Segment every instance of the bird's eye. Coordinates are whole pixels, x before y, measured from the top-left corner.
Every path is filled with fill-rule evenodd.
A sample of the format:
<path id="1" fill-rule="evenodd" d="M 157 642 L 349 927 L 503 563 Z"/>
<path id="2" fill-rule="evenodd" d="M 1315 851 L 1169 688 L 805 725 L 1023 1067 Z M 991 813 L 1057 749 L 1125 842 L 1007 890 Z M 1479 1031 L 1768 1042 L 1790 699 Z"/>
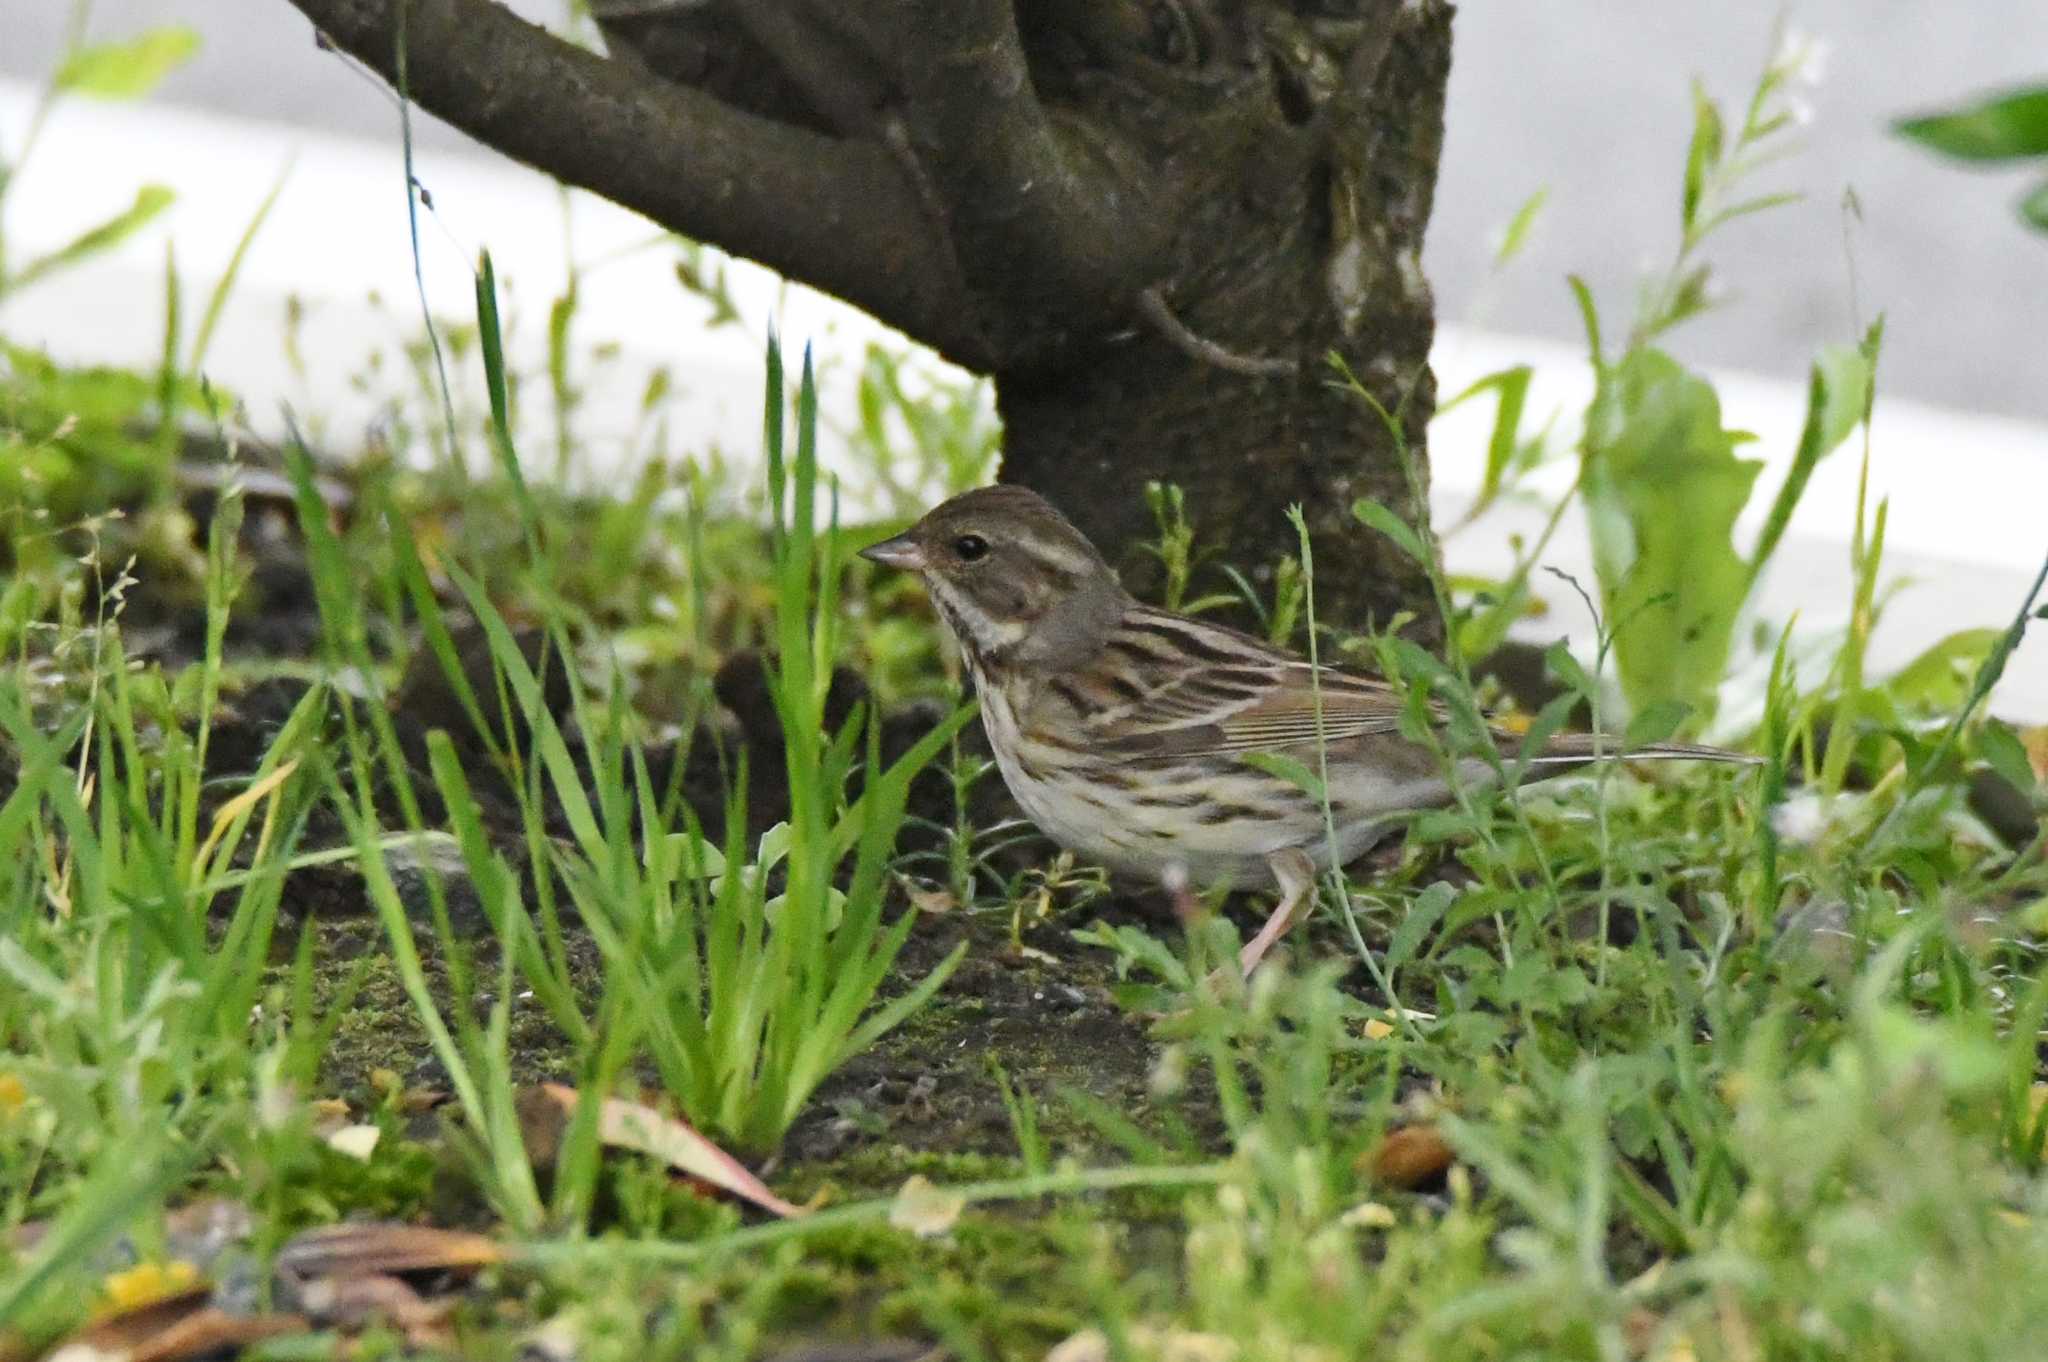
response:
<path id="1" fill-rule="evenodd" d="M 973 562 L 984 558 L 989 551 L 989 544 L 983 537 L 973 534 L 964 534 L 954 540 L 952 546 L 954 553 L 962 562 Z"/>

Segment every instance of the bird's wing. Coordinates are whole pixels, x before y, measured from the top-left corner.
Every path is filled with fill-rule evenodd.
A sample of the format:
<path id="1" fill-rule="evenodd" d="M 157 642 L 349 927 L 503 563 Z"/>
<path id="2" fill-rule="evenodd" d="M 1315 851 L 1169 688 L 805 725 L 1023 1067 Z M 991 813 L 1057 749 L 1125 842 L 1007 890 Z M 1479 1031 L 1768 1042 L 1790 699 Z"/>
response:
<path id="1" fill-rule="evenodd" d="M 1139 606 L 1127 612 L 1099 657 L 1087 666 L 1050 679 L 1048 688 L 1072 708 L 1096 749 L 1136 759 L 1285 751 L 1399 732 L 1405 704 L 1399 693 L 1381 678 L 1331 667 L 1318 667 L 1251 636 L 1217 625 Z M 1614 736 L 1555 734 L 1531 760 L 1531 767 L 1575 766 L 1593 760 L 1660 758 L 1754 763 L 1755 758 L 1717 748 L 1683 744 L 1654 744 L 1632 748 Z M 1504 756 L 1518 752 L 1523 740 L 1514 732 L 1493 730 Z M 1429 721 L 1441 727 L 1449 716 L 1440 704 L 1428 704 Z"/>
<path id="2" fill-rule="evenodd" d="M 1106 749 L 1132 756 L 1176 756 L 1274 751 L 1397 731 L 1403 705 L 1395 690 L 1380 679 L 1329 667 L 1316 668 L 1253 637 L 1209 623 L 1142 608 L 1131 611 L 1111 637 L 1095 666 L 1053 682 L 1053 690 L 1078 712 Z"/>
<path id="3" fill-rule="evenodd" d="M 1220 752 L 1269 751 L 1397 731 L 1403 704 L 1394 689 L 1376 678 L 1324 668 L 1314 673 L 1305 665 L 1288 670 L 1264 697 L 1228 715 L 1217 724 L 1221 736 L 1211 749 Z"/>

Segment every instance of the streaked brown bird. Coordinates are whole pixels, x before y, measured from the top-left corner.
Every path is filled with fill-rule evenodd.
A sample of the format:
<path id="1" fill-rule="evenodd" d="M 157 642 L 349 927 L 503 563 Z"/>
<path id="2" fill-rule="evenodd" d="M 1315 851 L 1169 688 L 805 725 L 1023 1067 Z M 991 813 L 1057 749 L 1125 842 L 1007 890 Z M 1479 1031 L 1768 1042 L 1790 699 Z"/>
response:
<path id="1" fill-rule="evenodd" d="M 1279 904 L 1240 955 L 1247 974 L 1310 904 L 1316 873 L 1358 857 L 1382 836 L 1392 815 L 1449 804 L 1455 794 L 1435 752 L 1400 735 L 1401 697 L 1382 679 L 1308 661 L 1235 629 L 1144 605 L 1127 592 L 1094 546 L 1042 497 L 1022 487 L 999 486 L 969 491 L 940 504 L 904 533 L 861 550 L 872 561 L 920 574 L 974 681 L 988 738 L 1007 786 L 1026 813 L 1057 843 L 1116 871 L 1164 882 L 1178 870 L 1196 887 L 1278 888 Z M 1615 739 L 1570 733 L 1556 737 L 1527 766 L 1534 779 L 1605 757 L 1754 760 L 1713 747 L 1660 743 L 1620 753 Z M 1322 802 L 1299 783 L 1246 758 L 1269 752 L 1327 772 L 1328 827 Z M 1469 788 L 1494 780 L 1493 764 L 1475 756 L 1461 760 L 1460 778 Z M 1496 730 L 1504 754 L 1519 751 L 1519 736 Z"/>

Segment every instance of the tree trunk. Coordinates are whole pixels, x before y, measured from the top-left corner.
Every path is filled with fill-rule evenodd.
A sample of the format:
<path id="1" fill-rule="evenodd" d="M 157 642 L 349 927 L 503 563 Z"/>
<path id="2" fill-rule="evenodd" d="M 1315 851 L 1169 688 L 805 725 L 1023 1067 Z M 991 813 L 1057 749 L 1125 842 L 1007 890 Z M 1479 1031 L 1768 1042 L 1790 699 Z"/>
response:
<path id="1" fill-rule="evenodd" d="M 1297 544 L 1285 508 L 1299 502 L 1312 536 L 1320 617 L 1354 627 L 1413 612 L 1419 636 L 1438 635 L 1423 570 L 1350 513 L 1361 496 L 1419 516 L 1386 419 L 1336 383 L 1338 360 L 1397 422 L 1420 475 L 1434 392 L 1427 365 L 1434 315 L 1419 261 L 1440 149 L 1451 8 L 1441 0 L 592 0 L 613 56 L 603 58 L 529 27 L 491 0 L 292 0 L 331 40 L 396 80 L 403 46 L 410 97 L 496 147 L 668 225 L 846 298 L 973 370 L 994 375 L 1005 434 L 1003 478 L 1031 485 L 1062 507 L 1142 591 L 1155 577 L 1147 483 L 1179 484 L 1204 557 L 1261 581 Z"/>
<path id="2" fill-rule="evenodd" d="M 1299 553 L 1287 506 L 1300 504 L 1312 540 L 1319 617 L 1354 628 L 1412 613 L 1411 634 L 1436 642 L 1439 628 L 1422 567 L 1351 514 L 1358 498 L 1373 497 L 1412 520 L 1419 516 L 1386 419 L 1340 387 L 1334 356 L 1399 424 L 1423 487 L 1428 479 L 1424 434 L 1435 400 L 1427 359 L 1434 332 L 1433 301 L 1418 265 L 1440 152 L 1450 38 L 1448 6 L 1364 4 L 1351 24 L 1307 23 L 1269 5 L 1256 32 L 1264 50 L 1240 61 L 1264 80 L 1156 93 L 1178 135 L 1167 158 L 1193 183 L 1168 256 L 1173 272 L 1159 294 L 1186 335 L 1144 325 L 1088 347 L 1050 372 L 995 372 L 1006 445 L 1002 476 L 1046 493 L 1097 542 L 1141 593 L 1157 582 L 1158 562 L 1142 547 L 1157 531 L 1142 492 L 1150 481 L 1180 485 L 1206 561 L 1233 566 L 1264 589 L 1279 558 Z M 1099 123 L 1117 116 L 1099 107 L 1087 111 Z"/>

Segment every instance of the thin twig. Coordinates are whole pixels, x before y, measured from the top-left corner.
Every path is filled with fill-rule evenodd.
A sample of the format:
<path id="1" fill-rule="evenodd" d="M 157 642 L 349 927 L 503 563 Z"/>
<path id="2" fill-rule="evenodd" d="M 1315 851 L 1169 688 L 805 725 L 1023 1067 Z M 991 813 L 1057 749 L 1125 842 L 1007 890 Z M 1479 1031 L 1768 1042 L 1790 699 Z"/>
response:
<path id="1" fill-rule="evenodd" d="M 1293 359 L 1242 355 L 1192 331 L 1173 313 L 1160 287 L 1154 284 L 1139 294 L 1139 310 L 1165 340 L 1196 360 L 1233 373 L 1257 378 L 1290 376 L 1299 372 L 1299 364 Z"/>

